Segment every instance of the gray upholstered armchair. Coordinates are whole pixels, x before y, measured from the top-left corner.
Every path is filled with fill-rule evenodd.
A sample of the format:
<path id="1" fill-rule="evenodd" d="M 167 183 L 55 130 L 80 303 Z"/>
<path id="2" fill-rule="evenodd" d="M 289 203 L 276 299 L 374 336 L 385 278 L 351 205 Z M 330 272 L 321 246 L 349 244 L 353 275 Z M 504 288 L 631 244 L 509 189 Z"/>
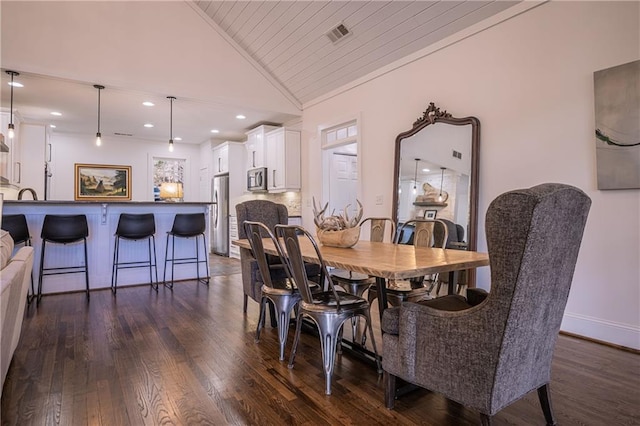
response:
<path id="1" fill-rule="evenodd" d="M 561 184 L 542 184 L 532 188 L 508 192 L 497 197 L 489 207 L 486 218 L 486 231 L 491 270 L 491 291 L 484 300 L 473 307 L 462 296 L 454 295 L 418 303 L 406 303 L 399 307 L 386 310 L 383 317 L 383 366 L 385 378 L 385 401 L 390 409 L 394 405 L 396 377 L 439 393 L 481 413 L 483 424 L 490 424 L 491 416 L 536 388 L 547 424 L 554 424 L 549 397 L 550 372 L 553 353 L 569 292 L 579 249 L 591 201 L 583 192 L 576 188 Z"/>
<path id="2" fill-rule="evenodd" d="M 247 221 L 259 222 L 264 224 L 273 232 L 276 224 L 288 224 L 288 212 L 286 206 L 266 200 L 250 200 L 236 205 L 236 211 L 238 227 L 238 234 L 241 239 L 247 238 L 243 223 Z M 250 250 L 240 248 L 243 289 L 244 295 L 243 310 L 246 314 L 247 308 L 247 303 L 249 297 L 259 303 L 261 299 L 261 288 L 263 283 L 259 278 L 259 270 L 256 262 Z M 270 262 L 278 262 L 277 257 L 270 257 Z"/>

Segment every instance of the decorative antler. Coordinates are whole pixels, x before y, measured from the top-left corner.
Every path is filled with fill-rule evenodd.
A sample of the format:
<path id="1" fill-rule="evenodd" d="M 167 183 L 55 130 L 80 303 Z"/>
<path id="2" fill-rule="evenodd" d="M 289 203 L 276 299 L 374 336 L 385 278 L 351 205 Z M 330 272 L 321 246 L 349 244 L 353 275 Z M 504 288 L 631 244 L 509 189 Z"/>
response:
<path id="1" fill-rule="evenodd" d="M 331 216 L 325 217 L 323 216 L 328 206 L 328 203 L 324 206 L 322 210 L 318 211 L 314 196 L 313 201 L 313 206 L 314 222 L 319 229 L 336 231 L 358 226 L 363 215 L 363 207 L 359 200 L 356 200 L 358 205 L 358 211 L 355 217 L 349 218 L 348 212 L 349 204 L 344 208 L 341 214 L 335 214 L 335 210 L 333 210 Z"/>

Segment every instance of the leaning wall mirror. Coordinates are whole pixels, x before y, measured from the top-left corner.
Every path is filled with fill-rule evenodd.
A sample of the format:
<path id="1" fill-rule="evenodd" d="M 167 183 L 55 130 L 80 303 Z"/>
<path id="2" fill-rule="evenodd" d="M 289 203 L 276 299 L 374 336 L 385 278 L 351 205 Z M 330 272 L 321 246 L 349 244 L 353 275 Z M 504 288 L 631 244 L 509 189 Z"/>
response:
<path id="1" fill-rule="evenodd" d="M 479 159 L 480 121 L 474 117 L 457 118 L 430 103 L 423 115 L 416 120 L 411 129 L 398 135 L 396 139 L 394 175 L 393 217 L 397 224 L 414 218 L 445 219 L 457 224 L 460 235 L 455 248 L 476 250 L 477 239 L 478 169 Z"/>

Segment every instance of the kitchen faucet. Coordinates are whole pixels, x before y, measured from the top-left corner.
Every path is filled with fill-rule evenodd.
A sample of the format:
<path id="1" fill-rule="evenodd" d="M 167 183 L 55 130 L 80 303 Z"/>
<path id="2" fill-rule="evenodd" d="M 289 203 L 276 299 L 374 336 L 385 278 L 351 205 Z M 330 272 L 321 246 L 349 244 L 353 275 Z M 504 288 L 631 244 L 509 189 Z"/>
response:
<path id="1" fill-rule="evenodd" d="M 38 200 L 37 195 L 34 189 L 30 188 L 23 188 L 19 191 L 18 196 L 18 200 L 22 200 L 23 193 L 26 191 L 30 192 L 32 196 L 33 200 Z"/>

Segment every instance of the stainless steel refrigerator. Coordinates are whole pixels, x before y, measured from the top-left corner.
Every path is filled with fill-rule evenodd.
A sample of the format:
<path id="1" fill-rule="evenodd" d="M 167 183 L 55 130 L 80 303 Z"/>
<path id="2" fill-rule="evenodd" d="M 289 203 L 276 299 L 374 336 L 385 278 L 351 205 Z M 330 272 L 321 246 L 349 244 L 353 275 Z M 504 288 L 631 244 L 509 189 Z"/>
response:
<path id="1" fill-rule="evenodd" d="M 214 176 L 212 183 L 212 203 L 211 226 L 212 234 L 211 238 L 212 244 L 212 252 L 220 255 L 229 256 L 229 174 L 222 175 Z"/>

